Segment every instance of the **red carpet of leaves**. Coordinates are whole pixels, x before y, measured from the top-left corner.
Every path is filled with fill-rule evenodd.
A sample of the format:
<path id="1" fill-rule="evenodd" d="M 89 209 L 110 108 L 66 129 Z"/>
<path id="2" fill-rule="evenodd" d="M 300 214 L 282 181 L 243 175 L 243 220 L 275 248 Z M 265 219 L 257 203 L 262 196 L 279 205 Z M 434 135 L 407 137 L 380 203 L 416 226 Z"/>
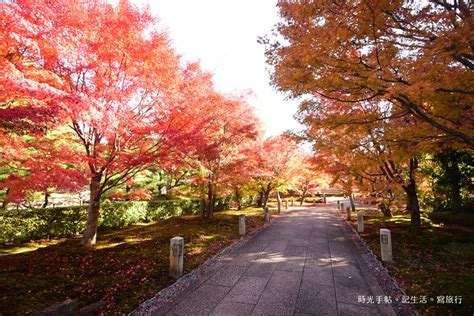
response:
<path id="1" fill-rule="evenodd" d="M 415 296 L 419 302 L 420 296 L 427 296 L 428 303 L 416 303 L 415 306 L 420 313 L 428 315 L 436 314 L 441 315 L 471 315 L 474 310 L 474 234 L 470 233 L 468 229 L 457 229 L 460 227 L 436 227 L 427 220 L 423 220 L 423 229 L 421 234 L 417 235 L 410 234 L 408 230 L 409 220 L 409 213 L 396 213 L 394 218 L 383 218 L 378 211 L 365 210 L 365 232 L 360 234 L 369 247 L 380 260 L 379 228 L 387 228 L 391 230 L 393 243 L 394 264 L 384 263 L 390 274 L 406 292 L 409 297 Z M 449 303 L 442 304 L 437 302 L 438 296 L 462 297 L 461 304 Z M 354 215 L 351 224 L 356 228 L 356 219 Z M 428 298 L 434 298 L 433 302 Z"/>
<path id="2" fill-rule="evenodd" d="M 71 238 L 54 245 L 29 252 L 0 256 L 0 315 L 22 315 L 34 312 L 69 298 L 79 299 L 80 307 L 102 300 L 106 302 L 106 311 L 111 314 L 130 312 L 142 301 L 152 296 L 161 289 L 175 282 L 168 276 L 169 254 L 169 239 L 175 236 L 182 236 L 185 240 L 185 274 L 195 268 L 238 238 L 238 211 L 219 214 L 211 221 L 202 220 L 198 217 L 174 218 L 149 225 L 133 226 L 113 232 L 99 232 L 97 249 L 89 252 L 82 249 L 79 238 Z M 255 210 L 249 209 L 247 219 L 247 229 L 251 230 L 263 225 L 263 219 Z"/>

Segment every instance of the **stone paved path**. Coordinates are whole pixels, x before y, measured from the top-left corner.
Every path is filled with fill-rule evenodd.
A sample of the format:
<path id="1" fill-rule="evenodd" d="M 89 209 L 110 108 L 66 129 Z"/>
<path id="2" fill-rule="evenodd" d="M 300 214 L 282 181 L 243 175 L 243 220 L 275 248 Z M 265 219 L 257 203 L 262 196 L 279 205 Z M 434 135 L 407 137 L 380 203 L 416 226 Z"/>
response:
<path id="1" fill-rule="evenodd" d="M 294 207 L 287 211 L 285 216 L 279 219 L 240 248 L 222 258 L 222 263 L 218 270 L 205 281 L 156 312 L 161 315 L 299 315 L 395 315 L 390 305 L 358 303 L 358 295 L 373 296 L 380 296 L 384 295 L 373 275 L 369 271 L 349 237 L 350 230 L 336 212 L 336 206 L 333 204 L 325 207 Z"/>

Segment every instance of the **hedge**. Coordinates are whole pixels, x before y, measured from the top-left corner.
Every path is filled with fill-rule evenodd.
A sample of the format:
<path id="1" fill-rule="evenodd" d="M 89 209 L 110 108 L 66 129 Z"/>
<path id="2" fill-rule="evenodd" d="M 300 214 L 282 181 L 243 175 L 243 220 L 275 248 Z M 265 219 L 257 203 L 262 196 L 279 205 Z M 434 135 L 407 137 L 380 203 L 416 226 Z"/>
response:
<path id="1" fill-rule="evenodd" d="M 87 205 L 81 206 L 62 207 L 41 209 L 7 210 L 0 210 L 0 244 L 4 244 L 19 243 L 34 239 L 57 237 L 64 237 L 80 233 L 85 229 L 87 217 Z M 99 221 L 99 228 L 120 228 L 134 223 L 147 222 L 183 215 L 190 215 L 199 212 L 200 201 L 183 199 L 181 200 L 139 201 L 115 202 L 102 202 Z"/>

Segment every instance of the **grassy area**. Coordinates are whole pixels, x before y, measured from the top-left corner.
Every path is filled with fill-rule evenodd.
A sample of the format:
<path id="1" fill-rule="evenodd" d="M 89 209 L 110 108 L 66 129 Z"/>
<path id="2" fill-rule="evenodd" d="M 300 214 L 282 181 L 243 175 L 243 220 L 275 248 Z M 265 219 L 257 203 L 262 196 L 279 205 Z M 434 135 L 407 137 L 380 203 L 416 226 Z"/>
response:
<path id="1" fill-rule="evenodd" d="M 169 239 L 175 236 L 183 236 L 185 241 L 185 274 L 196 268 L 209 258 L 239 238 L 238 233 L 238 215 L 244 212 L 247 216 L 247 230 L 251 231 L 263 224 L 262 210 L 255 208 L 248 208 L 241 211 L 229 211 L 219 212 L 212 221 L 203 220 L 196 216 L 186 216 L 173 218 L 145 225 L 136 225 L 113 231 L 104 231 L 100 232 L 96 249 L 87 253 L 80 245 L 80 237 L 26 244 L 22 247 L 1 249 L 0 262 L 0 315 L 21 315 L 28 314 L 69 298 L 79 299 L 81 307 L 104 299 L 109 313 L 113 314 L 130 312 L 142 301 L 152 296 L 158 291 L 174 282 L 168 275 L 169 255 Z"/>
<path id="2" fill-rule="evenodd" d="M 428 298 L 428 304 L 416 304 L 417 310 L 426 315 L 471 315 L 474 310 L 474 233 L 467 227 L 434 224 L 428 217 L 423 217 L 423 231 L 418 235 L 410 234 L 408 230 L 409 224 L 409 213 L 395 213 L 393 218 L 384 218 L 381 213 L 375 210 L 365 210 L 365 233 L 359 233 L 371 249 L 380 259 L 379 228 L 386 228 L 391 229 L 393 244 L 394 263 L 383 263 L 389 271 L 391 276 L 395 278 L 406 292 L 408 296 L 414 296 L 419 297 L 425 294 Z M 437 304 L 437 296 L 462 296 L 461 304 Z M 353 216 L 352 225 L 356 229 L 356 216 Z M 434 302 L 429 301 L 429 297 L 434 298 Z"/>

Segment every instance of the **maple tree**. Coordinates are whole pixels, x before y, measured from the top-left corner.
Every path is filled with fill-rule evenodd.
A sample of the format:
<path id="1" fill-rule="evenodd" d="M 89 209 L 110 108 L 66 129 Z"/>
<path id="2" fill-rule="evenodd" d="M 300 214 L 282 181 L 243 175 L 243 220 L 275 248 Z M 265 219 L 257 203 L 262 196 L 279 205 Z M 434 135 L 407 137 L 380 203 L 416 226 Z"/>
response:
<path id="1" fill-rule="evenodd" d="M 279 194 L 279 190 L 285 190 L 290 187 L 292 183 L 295 179 L 294 174 L 301 161 L 299 159 L 301 156 L 296 141 L 285 135 L 277 135 L 279 136 L 269 137 L 258 141 L 255 145 L 255 160 L 257 168 L 253 177 L 254 186 L 259 193 L 259 199 L 258 203 L 267 206 L 268 199 L 272 191 L 276 190 L 279 208 L 281 207 L 281 200 Z"/>
<path id="2" fill-rule="evenodd" d="M 365 179 L 379 182 L 382 178 L 386 184 L 377 187 L 391 193 L 394 187 L 402 189 L 407 196 L 407 207 L 411 213 L 411 229 L 416 232 L 420 227 L 419 203 L 417 193 L 418 161 L 425 153 L 468 149 L 474 146 L 472 114 L 473 59 L 472 4 L 464 1 L 428 1 L 421 3 L 409 1 L 393 1 L 363 2 L 356 1 L 336 2 L 316 1 L 312 2 L 278 2 L 282 21 L 276 26 L 274 39 L 265 38 L 267 61 L 272 67 L 272 82 L 278 89 L 304 99 L 300 106 L 299 119 L 307 128 L 303 136 L 314 143 L 317 154 L 329 155 L 340 166 L 334 165 L 334 171 L 348 188 Z"/>
<path id="3" fill-rule="evenodd" d="M 320 180 L 321 180 L 321 176 L 317 173 L 313 166 L 311 157 L 302 157 L 300 164 L 294 172 L 293 176 L 295 179 L 292 184 L 291 189 L 295 190 L 300 196 L 300 205 L 303 205 L 304 200 L 308 194 L 312 194 L 316 193 L 316 190 L 323 185 Z"/>
<path id="4" fill-rule="evenodd" d="M 17 142 L 8 146 L 2 147 L 0 165 L 5 171 L 4 179 L 0 182 L 0 186 L 9 189 L 4 200 L 4 204 L 10 202 L 19 203 L 23 201 L 28 194 L 35 192 L 41 192 L 45 198 L 43 208 L 47 206 L 50 193 L 55 190 L 74 192 L 85 186 L 87 182 L 81 162 L 74 151 L 66 145 L 68 138 L 64 135 L 60 133 L 52 133 L 37 138 L 16 136 Z M 15 135 L 9 135 L 8 141 L 12 141 Z"/>
<path id="5" fill-rule="evenodd" d="M 190 128 L 192 117 L 188 110 L 192 107 L 180 89 L 188 84 L 187 79 L 194 66 L 182 69 L 178 56 L 170 46 L 166 32 L 157 30 L 157 20 L 145 9 L 140 9 L 123 0 L 115 6 L 105 2 L 89 1 L 59 5 L 49 2 L 19 1 L 14 3 L 2 3 L 2 11 L 9 13 L 4 20 L 4 25 L 15 26 L 15 33 L 20 40 L 13 43 L 7 42 L 7 51 L 13 50 L 47 73 L 53 73 L 58 82 L 55 87 L 62 97 L 59 101 L 56 117 L 60 124 L 69 126 L 75 136 L 74 144 L 78 157 L 87 165 L 90 193 L 88 220 L 83 242 L 85 247 L 89 248 L 95 245 L 101 197 L 105 192 L 128 181 L 135 174 L 153 163 L 165 159 L 167 154 L 186 142 L 192 142 L 196 129 Z M 50 87 L 38 86 L 40 91 L 48 91 Z"/>
<path id="6" fill-rule="evenodd" d="M 231 192 L 235 198 L 236 206 L 238 210 L 242 210 L 242 199 L 247 195 L 253 194 L 251 183 L 252 177 L 257 168 L 254 158 L 253 146 L 255 142 L 252 138 L 250 140 L 241 145 L 238 153 L 230 163 L 226 165 L 223 174 L 223 182 L 230 194 Z"/>
<path id="7" fill-rule="evenodd" d="M 420 148 L 408 146 L 405 142 L 395 143 L 390 141 L 392 136 L 397 133 L 403 133 L 405 129 L 411 127 L 410 123 L 404 125 L 403 121 L 377 121 L 370 124 L 353 125 L 337 124 L 334 117 L 340 114 L 326 113 L 317 116 L 313 116 L 311 120 L 312 124 L 308 124 L 305 133 L 315 141 L 315 150 L 326 162 L 326 170 L 334 175 L 335 182 L 339 182 L 341 186 L 351 198 L 352 189 L 363 179 L 374 181 L 382 179 L 387 183 L 387 191 L 393 186 L 402 189 L 406 196 L 407 202 L 407 207 L 410 211 L 411 217 L 411 228 L 413 232 L 419 231 L 421 226 L 420 209 L 417 191 L 417 178 L 418 160 L 420 156 Z"/>
<path id="8" fill-rule="evenodd" d="M 3 173 L 0 185 L 6 192 L 3 204 L 4 208 L 9 201 L 21 202 L 27 193 L 36 190 L 44 192 L 47 198 L 48 188 L 75 190 L 83 183 L 72 179 L 78 179 L 77 171 L 61 162 L 54 155 L 60 152 L 44 140 L 49 139 L 51 143 L 58 141 L 52 136 L 51 131 L 62 123 L 63 116 L 61 110 L 61 104 L 76 98 L 63 91 L 63 82 L 58 75 L 44 67 L 45 59 L 38 54 L 42 47 L 37 42 L 43 39 L 49 41 L 50 45 L 54 46 L 48 32 L 51 25 L 45 22 L 51 15 L 49 9 L 41 15 L 36 15 L 31 12 L 11 3 L 1 2 L 0 7 L 0 83 L 0 163 Z M 60 179 L 52 174 L 63 174 L 65 179 Z M 71 162 L 67 149 L 64 153 L 67 157 L 66 161 Z M 41 3 L 31 3 L 35 7 Z M 38 142 L 42 137 L 48 138 Z"/>
<path id="9" fill-rule="evenodd" d="M 193 178 L 193 184 L 197 187 L 202 204 L 202 218 L 212 218 L 217 198 L 230 189 L 237 192 L 242 185 L 242 175 L 237 175 L 246 165 L 248 146 L 256 137 L 259 132 L 259 123 L 252 109 L 242 96 L 233 97 L 221 95 L 215 93 L 208 95 L 207 101 L 201 104 L 200 108 L 201 114 L 197 116 L 201 118 L 196 121 L 199 126 L 202 122 L 205 138 L 195 144 L 194 150 L 188 155 L 190 158 L 189 163 L 195 171 Z"/>
<path id="10" fill-rule="evenodd" d="M 416 131 L 417 141 L 439 139 L 462 148 L 474 146 L 473 115 L 472 107 L 473 101 L 474 38 L 472 2 L 463 0 L 457 1 L 434 0 L 422 2 L 410 1 L 357 1 L 331 2 L 321 0 L 308 2 L 280 1 L 278 5 L 282 21 L 276 25 L 274 39 L 264 38 L 268 63 L 273 67 L 272 80 L 275 86 L 293 96 L 310 96 L 315 102 L 311 105 L 314 111 L 321 111 L 353 114 L 344 123 L 352 125 L 403 118 L 407 121 L 415 121 L 421 128 Z"/>

